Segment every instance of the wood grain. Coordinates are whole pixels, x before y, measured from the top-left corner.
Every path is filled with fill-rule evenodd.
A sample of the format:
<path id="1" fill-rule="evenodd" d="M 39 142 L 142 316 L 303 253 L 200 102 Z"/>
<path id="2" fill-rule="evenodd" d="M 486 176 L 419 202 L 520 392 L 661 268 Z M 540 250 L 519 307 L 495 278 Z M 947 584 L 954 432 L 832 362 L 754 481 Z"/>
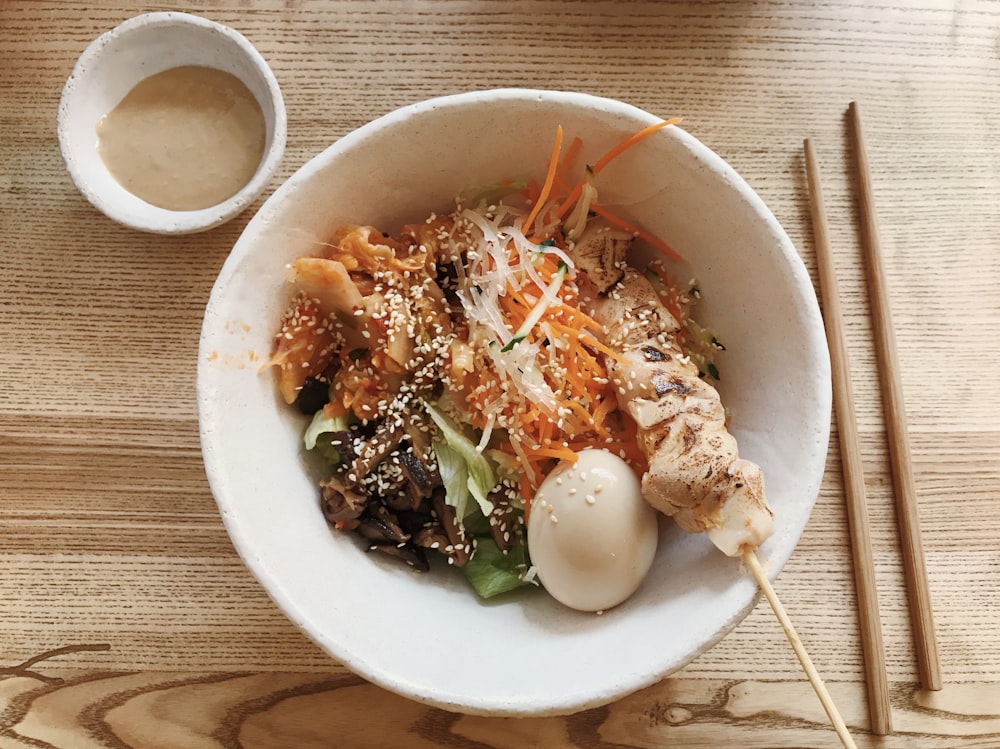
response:
<path id="1" fill-rule="evenodd" d="M 941 688 L 941 674 L 927 574 L 909 443 L 909 438 L 891 307 L 881 252 L 881 238 L 878 226 L 868 154 L 859 104 L 852 102 L 849 109 L 858 175 L 858 185 L 866 276 L 871 308 L 880 386 L 887 432 L 891 473 L 899 524 L 901 552 L 905 575 L 918 671 L 923 688 L 934 691 Z"/>
<path id="2" fill-rule="evenodd" d="M 837 417 L 837 426 L 843 472 L 843 480 L 859 619 L 859 630 L 864 661 L 871 730 L 876 735 L 886 735 L 892 732 L 888 681 L 885 666 L 885 657 L 864 477 L 850 372 L 850 361 L 844 337 L 839 286 L 829 247 L 829 232 L 819 166 L 811 139 L 804 140 L 804 154 L 815 243 L 821 305 L 831 361 L 834 411 Z"/>
<path id="3" fill-rule="evenodd" d="M 817 279 L 800 143 L 811 137 L 823 166 L 831 250 L 838 274 L 857 416 L 895 734 L 877 739 L 868 732 L 863 661 L 837 439 L 811 522 L 775 586 L 860 747 L 1000 747 L 1000 377 L 1000 140 L 1000 6 L 987 0 L 882 2 L 629 2 L 410 0 L 361 2 L 181 0 L 173 5 L 229 24 L 245 34 L 273 66 L 289 108 L 289 139 L 280 180 L 340 136 L 380 114 L 430 96 L 506 85 L 580 90 L 628 101 L 663 116 L 684 115 L 684 126 L 733 165 L 773 210 Z M 715 648 L 660 684 L 604 708 L 566 717 L 524 720 L 458 716 L 415 704 L 358 680 L 311 643 L 278 611 L 241 563 L 227 537 L 201 469 L 195 403 L 195 368 L 202 311 L 218 270 L 252 211 L 207 234 L 179 238 L 147 237 L 109 223 L 78 195 L 63 167 L 54 130 L 59 94 L 79 53 L 99 34 L 152 4 L 0 1 L 0 670 L 0 748 L 162 746 L 761 747 L 834 747 L 839 744 L 770 611 L 760 606 Z M 852 99 L 863 105 L 874 183 L 937 640 L 945 681 L 942 692 L 921 691 L 910 630 L 855 202 L 845 112 Z M 63 653 L 15 671 L 31 657 L 74 645 L 110 646 Z"/>

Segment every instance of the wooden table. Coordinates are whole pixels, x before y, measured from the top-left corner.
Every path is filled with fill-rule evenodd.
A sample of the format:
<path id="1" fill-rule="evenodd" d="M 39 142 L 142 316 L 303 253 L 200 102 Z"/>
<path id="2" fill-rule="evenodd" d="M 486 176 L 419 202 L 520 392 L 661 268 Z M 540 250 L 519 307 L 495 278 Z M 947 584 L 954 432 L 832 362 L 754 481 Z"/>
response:
<path id="1" fill-rule="evenodd" d="M 802 139 L 813 138 L 821 159 L 846 321 L 868 492 L 896 735 L 879 739 L 870 734 L 837 440 L 813 518 L 776 586 L 860 747 L 1000 747 L 1000 136 L 1000 6 L 987 2 L 836 3 L 806 2 L 663 3 L 533 2 L 212 2 L 175 3 L 243 31 L 272 64 L 289 107 L 289 139 L 281 180 L 336 138 L 388 110 L 435 95 L 501 86 L 580 90 L 625 100 L 663 116 L 683 114 L 686 128 L 732 163 L 769 204 L 815 274 L 816 266 L 803 167 Z M 73 187 L 59 155 L 54 122 L 61 89 L 78 55 L 94 37 L 139 11 L 131 3 L 7 2 L 0 10 L 0 747 L 460 747 L 835 747 L 839 744 L 771 612 L 762 604 L 718 646 L 663 682 L 604 708 L 566 717 L 516 720 L 455 715 L 418 705 L 365 683 L 328 658 L 280 613 L 240 562 L 227 537 L 203 474 L 195 408 L 195 365 L 201 317 L 214 277 L 252 212 L 198 237 L 166 238 L 126 231 L 93 210 Z M 862 263 L 845 110 L 852 99 L 863 103 L 903 380 L 944 685 L 940 693 L 919 690 L 907 611 Z"/>

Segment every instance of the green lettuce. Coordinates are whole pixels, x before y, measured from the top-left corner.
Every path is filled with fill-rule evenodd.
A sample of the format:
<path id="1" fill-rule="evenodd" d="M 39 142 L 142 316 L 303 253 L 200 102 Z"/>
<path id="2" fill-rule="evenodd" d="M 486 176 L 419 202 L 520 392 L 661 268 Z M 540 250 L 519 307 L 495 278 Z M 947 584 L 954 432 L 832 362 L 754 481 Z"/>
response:
<path id="1" fill-rule="evenodd" d="M 528 584 L 523 578 L 529 566 L 525 546 L 518 545 L 505 555 L 492 538 L 487 536 L 477 539 L 476 551 L 465 567 L 466 577 L 479 596 L 485 599 L 510 591 Z"/>
<path id="2" fill-rule="evenodd" d="M 466 462 L 458 452 L 443 441 L 434 441 L 434 450 L 437 460 L 438 468 L 445 490 L 446 503 L 454 507 L 458 520 L 463 521 L 469 514 L 469 501 L 472 496 L 469 487 L 469 474 Z"/>
<path id="3" fill-rule="evenodd" d="M 349 430 L 353 420 L 349 414 L 337 417 L 327 417 L 321 408 L 313 417 L 303 436 L 303 441 L 307 450 L 315 450 L 329 462 L 335 465 L 340 462 L 340 456 L 336 446 L 332 445 L 333 435 L 338 432 L 344 432 Z"/>
<path id="4" fill-rule="evenodd" d="M 464 514 L 458 512 L 459 506 L 466 507 L 467 500 L 466 491 L 474 498 L 484 516 L 490 516 L 495 506 L 487 497 L 497 484 L 497 479 L 492 466 L 487 458 L 477 450 L 477 446 L 450 418 L 430 404 L 426 404 L 427 411 L 437 427 L 441 438 L 435 441 L 435 453 L 438 457 L 440 471 L 445 485 L 447 502 L 455 507 L 458 518 L 463 518 Z M 465 491 L 461 487 L 463 476 L 458 461 L 464 463 L 465 475 L 464 479 Z M 449 464 L 445 470 L 441 469 L 441 456 L 443 452 L 446 456 L 444 461 Z M 445 480 L 444 470 L 450 471 L 451 475 L 449 479 Z M 455 454 L 448 456 L 449 451 Z"/>

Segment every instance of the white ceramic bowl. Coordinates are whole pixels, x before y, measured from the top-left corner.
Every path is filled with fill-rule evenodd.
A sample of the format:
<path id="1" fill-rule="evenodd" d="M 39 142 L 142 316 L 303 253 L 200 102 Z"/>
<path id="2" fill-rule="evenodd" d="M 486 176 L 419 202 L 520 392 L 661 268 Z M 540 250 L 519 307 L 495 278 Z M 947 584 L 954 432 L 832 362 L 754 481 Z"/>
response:
<path id="1" fill-rule="evenodd" d="M 64 88 L 58 112 L 57 125 L 61 151 L 69 173 L 82 195 L 110 218 L 133 229 L 164 234 L 181 234 L 205 231 L 234 218 L 260 196 L 280 164 L 286 141 L 286 112 L 278 83 L 265 60 L 246 38 L 231 28 L 201 17 L 179 12 L 158 12 L 137 16 L 110 30 L 91 43 L 78 60 Z M 265 152 L 254 176 L 240 191 L 224 202 L 201 210 L 175 211 L 153 206 L 126 190 L 112 176 L 99 156 L 96 129 L 98 121 L 116 106 L 134 86 L 147 77 L 183 65 L 209 66 L 237 76 L 253 94 L 265 115 Z"/>
<path id="2" fill-rule="evenodd" d="M 227 528 L 241 556 L 285 614 L 333 656 L 366 678 L 399 694 L 459 712 L 517 715 L 565 713 L 605 703 L 652 683 L 689 662 L 729 632 L 755 606 L 756 588 L 737 561 L 718 552 L 704 536 L 687 535 L 665 521 L 653 570 L 633 598 L 600 616 L 568 610 L 541 592 L 481 603 L 455 569 L 420 575 L 391 560 L 369 556 L 354 538 L 329 530 L 319 509 L 317 486 L 300 449 L 304 422 L 278 397 L 272 372 L 259 372 L 289 294 L 285 264 L 316 249 L 341 223 L 371 223 L 389 232 L 449 206 L 462 190 L 509 177 L 542 177 L 557 125 L 584 141 L 584 157 L 591 162 L 617 141 L 660 118 L 620 102 L 569 93 L 498 89 L 430 100 L 387 115 L 344 137 L 305 165 L 272 196 L 249 224 L 220 273 L 205 314 L 200 350 L 198 393 L 205 466 Z M 790 556 L 809 517 L 825 469 L 831 405 L 829 361 L 819 309 L 808 275 L 786 234 L 759 198 L 721 158 L 679 128 L 667 128 L 628 152 L 599 175 L 601 203 L 615 204 L 686 256 L 704 294 L 698 314 L 728 346 L 720 362 L 723 396 L 744 456 L 762 464 L 775 515 L 775 534 L 758 552 L 772 578 Z"/>

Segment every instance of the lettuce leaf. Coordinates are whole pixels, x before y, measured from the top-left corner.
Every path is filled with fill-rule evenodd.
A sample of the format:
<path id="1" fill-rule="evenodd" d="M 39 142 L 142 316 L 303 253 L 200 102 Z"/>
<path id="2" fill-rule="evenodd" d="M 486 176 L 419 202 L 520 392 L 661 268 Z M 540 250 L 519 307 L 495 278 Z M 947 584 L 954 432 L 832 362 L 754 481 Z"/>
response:
<path id="1" fill-rule="evenodd" d="M 445 502 L 455 508 L 457 518 L 462 522 L 469 514 L 469 502 L 471 495 L 469 488 L 469 475 L 466 462 L 459 453 L 443 441 L 434 441 L 434 450 L 437 460 L 439 473 L 445 488 Z"/>
<path id="2" fill-rule="evenodd" d="M 529 567 L 525 547 L 518 545 L 505 555 L 491 537 L 478 538 L 475 553 L 464 568 L 467 579 L 480 597 L 486 599 L 531 584 L 522 578 Z"/>
<path id="3" fill-rule="evenodd" d="M 324 415 L 321 409 L 313 417 L 303 436 L 303 441 L 307 450 L 314 450 L 318 453 L 329 463 L 334 466 L 340 464 L 340 454 L 336 446 L 332 444 L 335 433 L 349 431 L 354 419 L 349 415 L 331 418 Z"/>
<path id="4" fill-rule="evenodd" d="M 310 450 L 316 447 L 317 438 L 320 434 L 345 431 L 349 430 L 352 423 L 352 417 L 348 414 L 337 417 L 327 417 L 321 409 L 315 413 L 311 422 L 305 431 L 303 438 L 306 449 Z"/>
<path id="5" fill-rule="evenodd" d="M 425 404 L 428 413 L 438 428 L 442 440 L 435 441 L 435 452 L 440 456 L 438 449 L 442 441 L 464 462 L 467 473 L 466 485 L 469 492 L 476 501 L 484 516 L 489 516 L 495 507 L 487 497 L 497 484 L 496 475 L 488 459 L 478 451 L 475 444 L 450 418 L 430 404 Z M 459 498 L 448 497 L 448 484 L 446 483 L 446 495 L 449 503 L 456 507 L 456 513 L 460 518 L 464 515 L 457 513 Z M 457 478 L 452 477 L 453 484 Z"/>

